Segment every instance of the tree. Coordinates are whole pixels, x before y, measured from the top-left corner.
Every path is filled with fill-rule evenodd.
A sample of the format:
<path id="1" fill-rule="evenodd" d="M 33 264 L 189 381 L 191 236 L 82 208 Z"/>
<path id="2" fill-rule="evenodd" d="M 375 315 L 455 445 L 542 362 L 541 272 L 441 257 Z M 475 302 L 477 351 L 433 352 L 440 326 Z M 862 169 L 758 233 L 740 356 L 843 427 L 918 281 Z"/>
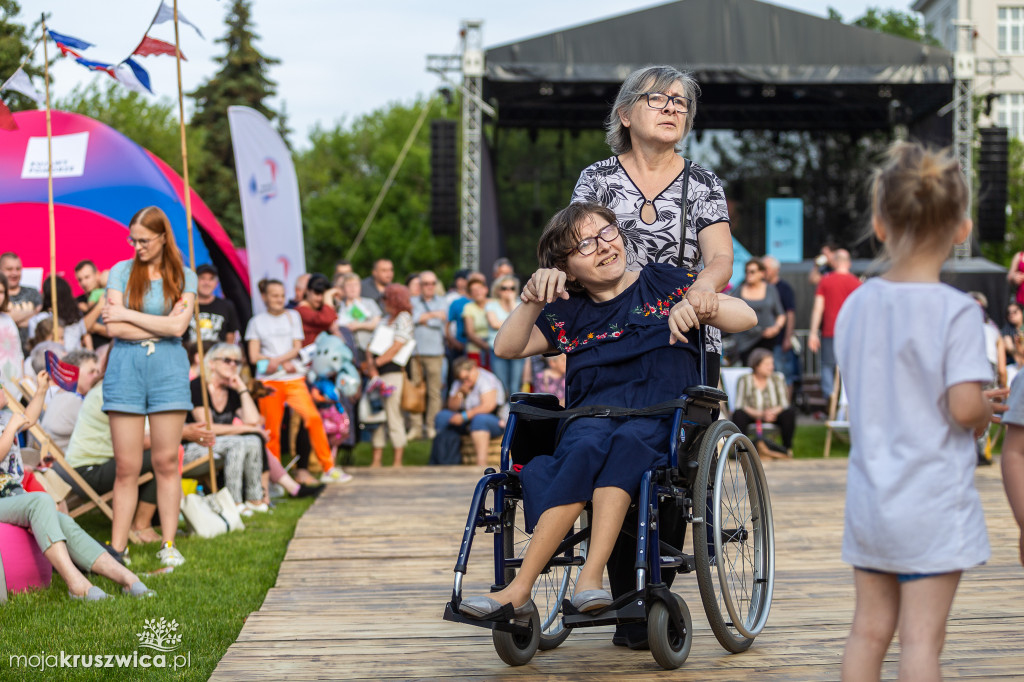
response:
<path id="1" fill-rule="evenodd" d="M 595 161 L 608 156 L 609 152 L 601 130 L 572 131 L 554 130 L 500 129 L 495 135 L 500 138 L 494 163 L 496 184 L 500 210 L 500 222 L 505 236 L 505 251 L 519 273 L 532 273 L 537 264 L 536 248 L 539 238 L 549 218 L 568 203 L 581 170 Z"/>
<path id="2" fill-rule="evenodd" d="M 130 91 L 113 82 L 107 82 L 104 88 L 96 80 L 88 86 L 75 88 L 70 95 L 55 103 L 55 108 L 85 115 L 102 122 L 144 147 L 166 162 L 180 174 L 182 170 L 180 134 L 177 103 L 165 98 L 154 101 L 151 97 Z M 205 165 L 203 146 L 205 129 L 187 125 L 186 134 L 189 151 L 190 179 Z"/>
<path id="3" fill-rule="evenodd" d="M 226 18 L 227 34 L 216 42 L 226 45 L 226 54 L 215 59 L 221 67 L 214 76 L 189 95 L 197 102 L 191 125 L 205 129 L 204 150 L 206 154 L 205 164 L 198 168 L 194 182 L 197 190 L 216 215 L 236 244 L 245 243 L 238 197 L 233 155 L 226 109 L 233 105 L 243 105 L 255 109 L 272 121 L 276 115 L 264 102 L 275 95 L 275 83 L 266 76 L 269 67 L 281 61 L 264 55 L 254 46 L 259 37 L 252 31 L 251 0 L 234 0 Z"/>
<path id="4" fill-rule="evenodd" d="M 0 84 L 10 77 L 29 53 L 41 31 L 38 20 L 34 25 L 30 32 L 22 25 L 12 20 L 22 11 L 17 0 L 0 0 Z M 37 108 L 36 102 L 23 95 L 12 91 L 6 91 L 3 96 L 3 101 L 13 111 Z M 35 66 L 30 62 L 23 68 L 29 76 L 43 78 L 43 67 Z M 42 58 L 41 46 L 38 53 L 32 56 Z M 38 88 L 42 91 L 42 85 Z"/>
<path id="5" fill-rule="evenodd" d="M 335 259 L 344 257 L 368 214 L 424 103 L 420 101 L 411 106 L 393 104 L 357 118 L 350 126 L 343 121 L 328 131 L 318 127 L 311 134 L 311 148 L 296 155 L 296 169 L 300 188 L 308 270 L 332 273 Z M 434 236 L 430 229 L 430 159 L 429 126 L 423 125 L 362 243 L 353 257 L 353 267 L 361 274 L 368 274 L 375 258 L 386 257 L 392 260 L 399 275 L 430 268 L 447 281 L 457 266 L 455 243 L 452 238 Z M 456 110 L 434 101 L 431 105 L 435 115 L 451 118 Z"/>
<path id="6" fill-rule="evenodd" d="M 897 36 L 924 43 L 929 45 L 941 47 L 941 43 L 932 36 L 927 34 L 916 14 L 904 12 L 898 10 L 874 8 L 868 7 L 863 16 L 849 23 L 878 32 Z M 842 17 L 835 9 L 828 8 L 828 18 L 842 22 Z"/>

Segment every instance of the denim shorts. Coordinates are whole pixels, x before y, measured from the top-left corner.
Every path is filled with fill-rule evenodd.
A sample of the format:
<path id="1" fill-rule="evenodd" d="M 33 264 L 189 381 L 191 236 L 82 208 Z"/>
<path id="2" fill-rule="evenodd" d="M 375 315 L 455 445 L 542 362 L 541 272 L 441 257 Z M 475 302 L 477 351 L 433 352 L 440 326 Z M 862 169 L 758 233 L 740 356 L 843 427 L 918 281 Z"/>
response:
<path id="1" fill-rule="evenodd" d="M 117 339 L 110 352 L 103 384 L 104 412 L 116 412 L 143 415 L 162 412 L 193 410 L 187 353 L 178 337 L 137 342 Z"/>
<path id="2" fill-rule="evenodd" d="M 895 573 L 873 569 L 860 567 L 855 567 L 859 570 L 874 574 L 885 575 L 891 575 L 895 576 L 900 584 L 905 583 L 924 578 L 936 577 L 945 573 Z"/>

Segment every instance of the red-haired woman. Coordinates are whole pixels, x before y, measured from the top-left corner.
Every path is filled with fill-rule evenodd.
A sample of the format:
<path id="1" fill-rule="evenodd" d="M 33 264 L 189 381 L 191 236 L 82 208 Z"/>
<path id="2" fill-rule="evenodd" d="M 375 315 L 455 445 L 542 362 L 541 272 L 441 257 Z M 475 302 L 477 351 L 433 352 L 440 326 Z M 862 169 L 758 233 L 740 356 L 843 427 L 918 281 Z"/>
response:
<path id="1" fill-rule="evenodd" d="M 401 398 L 405 376 L 404 364 L 395 364 L 394 359 L 406 344 L 414 339 L 414 325 L 411 314 L 412 307 L 408 288 L 404 285 L 391 283 L 385 287 L 381 300 L 385 316 L 378 326 L 390 328 L 393 333 L 394 340 L 390 348 L 376 355 L 371 352 L 366 363 L 366 374 L 372 379 L 378 376 L 384 384 L 394 387 L 392 393 L 383 399 L 386 422 L 383 428 L 377 427 L 372 436 L 373 457 L 371 466 L 380 467 L 385 443 L 389 438 L 394 449 L 394 466 L 401 466 L 407 440 L 401 404 Z"/>
<path id="2" fill-rule="evenodd" d="M 177 457 L 186 415 L 192 408 L 189 380 L 189 362 L 180 338 L 189 326 L 197 290 L 197 279 L 193 270 L 184 267 L 167 217 L 161 209 L 151 206 L 138 211 L 130 220 L 128 241 L 135 249 L 135 258 L 117 263 L 110 272 L 102 316 L 114 344 L 109 356 L 104 385 L 104 410 L 109 416 L 116 463 L 113 504 L 112 547 L 119 552 L 126 552 L 129 528 L 137 504 L 138 479 L 142 464 L 148 416 L 151 459 L 157 487 L 157 501 L 163 544 L 157 555 L 163 565 L 180 566 L 185 560 L 173 544 L 178 524 L 181 484 Z"/>

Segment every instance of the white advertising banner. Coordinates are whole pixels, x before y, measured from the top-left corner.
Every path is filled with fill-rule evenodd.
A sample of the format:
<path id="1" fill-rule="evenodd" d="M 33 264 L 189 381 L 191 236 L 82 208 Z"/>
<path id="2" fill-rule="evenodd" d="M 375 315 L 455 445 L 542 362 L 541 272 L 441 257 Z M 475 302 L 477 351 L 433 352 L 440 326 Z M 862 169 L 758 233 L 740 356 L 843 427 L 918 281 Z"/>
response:
<path id="1" fill-rule="evenodd" d="M 259 112 L 245 106 L 230 106 L 228 113 L 246 242 L 253 312 L 258 313 L 265 309 L 258 290 L 258 281 L 266 277 L 284 281 L 288 297 L 292 295 L 296 278 L 305 272 L 304 247 L 298 186 L 291 153 L 269 121 Z"/>
<path id="2" fill-rule="evenodd" d="M 89 132 L 82 132 L 73 134 L 52 136 L 53 178 L 79 177 L 83 175 L 88 145 Z M 48 175 L 49 155 L 46 137 L 31 137 L 28 141 L 21 175 L 21 179 L 46 179 Z"/>

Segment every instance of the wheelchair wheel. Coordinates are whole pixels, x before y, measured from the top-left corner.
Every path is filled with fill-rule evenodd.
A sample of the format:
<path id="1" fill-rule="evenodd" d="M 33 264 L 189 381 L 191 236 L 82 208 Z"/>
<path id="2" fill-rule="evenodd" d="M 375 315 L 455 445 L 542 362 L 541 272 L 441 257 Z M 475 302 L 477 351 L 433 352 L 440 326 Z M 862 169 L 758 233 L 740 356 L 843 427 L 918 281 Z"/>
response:
<path id="1" fill-rule="evenodd" d="M 557 566 L 542 572 L 534 586 L 532 596 L 539 614 L 540 650 L 544 651 L 556 648 L 569 636 L 570 630 L 563 626 L 561 610 L 562 601 L 572 596 L 580 566 Z M 506 511 L 506 531 L 502 534 L 505 557 L 521 558 L 525 555 L 531 536 L 526 531 L 525 517 L 522 500 L 509 501 Z M 569 534 L 580 531 L 589 525 L 589 511 L 585 509 Z M 588 541 L 584 540 L 573 548 L 573 554 L 586 559 Z M 515 577 L 516 569 L 507 568 L 505 578 L 506 585 Z"/>
<path id="2" fill-rule="evenodd" d="M 660 600 L 652 604 L 648 618 L 648 640 L 651 652 L 657 663 L 667 671 L 680 667 L 688 656 L 692 643 L 692 619 L 688 608 L 683 599 L 677 595 L 673 594 L 681 612 L 685 632 L 679 633 L 673 623 L 667 606 Z"/>
<path id="3" fill-rule="evenodd" d="M 725 649 L 733 653 L 745 651 L 764 627 L 770 608 L 774 583 L 774 540 L 771 509 L 765 476 L 755 448 L 732 422 L 721 420 L 709 426 L 699 449 L 699 465 L 693 493 L 695 515 L 701 518 L 694 526 L 693 543 L 699 589 L 706 616 L 716 637 Z"/>
<path id="4" fill-rule="evenodd" d="M 538 650 L 540 642 L 540 620 L 538 612 L 535 608 L 530 614 L 530 635 L 518 635 L 496 629 L 492 630 L 492 639 L 495 649 L 502 661 L 511 666 L 520 666 L 530 662 Z"/>

